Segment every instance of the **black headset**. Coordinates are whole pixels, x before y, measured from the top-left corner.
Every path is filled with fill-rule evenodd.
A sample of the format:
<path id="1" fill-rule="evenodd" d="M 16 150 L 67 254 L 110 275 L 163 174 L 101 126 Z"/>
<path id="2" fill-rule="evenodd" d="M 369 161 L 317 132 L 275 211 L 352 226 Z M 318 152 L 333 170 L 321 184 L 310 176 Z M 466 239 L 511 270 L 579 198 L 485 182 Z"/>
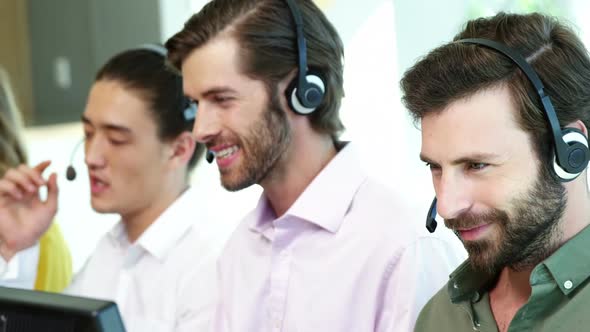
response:
<path id="1" fill-rule="evenodd" d="M 541 101 L 542 107 L 547 118 L 551 129 L 555 151 L 553 163 L 553 170 L 560 182 L 568 182 L 579 176 L 586 168 L 590 159 L 590 151 L 588 147 L 588 139 L 580 130 L 573 128 L 561 128 L 553 106 L 548 95 L 544 92 L 544 85 L 532 67 L 519 52 L 505 45 L 495 41 L 477 38 L 470 38 L 456 41 L 457 43 L 472 44 L 483 46 L 502 54 L 511 59 L 522 71 L 534 87 L 537 94 Z M 435 231 L 437 223 L 435 219 L 437 214 L 436 209 L 437 200 L 435 196 L 428 212 L 426 223 L 426 227 L 430 233 Z"/>
<path id="2" fill-rule="evenodd" d="M 290 83 L 285 92 L 288 103 L 292 110 L 298 114 L 307 115 L 315 111 L 322 101 L 325 91 L 325 84 L 321 77 L 316 73 L 307 70 L 307 51 L 303 28 L 303 22 L 301 14 L 294 0 L 285 0 L 293 18 L 294 23 L 296 27 L 298 58 L 298 73 L 295 79 Z"/>
<path id="3" fill-rule="evenodd" d="M 182 108 L 183 106 L 182 115 L 186 121 L 190 121 L 194 120 L 196 116 L 197 108 L 196 104 L 186 97 L 183 92 L 182 85 L 182 78 L 179 74 L 176 80 L 175 80 L 181 95 L 180 98 L 182 98 Z M 167 49 L 161 45 L 155 44 L 142 44 L 133 50 L 146 50 L 154 52 L 166 58 L 167 54 Z M 78 142 L 72 152 L 70 158 L 70 163 L 66 171 L 66 176 L 67 180 L 72 181 L 75 179 L 77 174 L 73 166 L 73 158 L 78 149 L 81 144 L 85 140 L 84 138 Z"/>

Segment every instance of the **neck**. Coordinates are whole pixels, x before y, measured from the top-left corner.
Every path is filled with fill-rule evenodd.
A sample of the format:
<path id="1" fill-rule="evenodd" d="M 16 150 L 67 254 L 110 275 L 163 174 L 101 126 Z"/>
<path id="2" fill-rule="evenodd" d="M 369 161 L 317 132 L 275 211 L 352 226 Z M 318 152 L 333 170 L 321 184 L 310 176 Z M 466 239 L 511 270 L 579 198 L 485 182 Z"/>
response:
<path id="1" fill-rule="evenodd" d="M 530 276 L 534 267 L 527 268 L 523 270 L 516 271 L 509 267 L 505 267 L 500 273 L 496 284 L 490 292 L 490 296 L 496 295 L 498 297 L 509 300 L 510 302 L 524 304 L 530 296 L 532 289 L 529 282 Z"/>
<path id="2" fill-rule="evenodd" d="M 573 181 L 565 184 L 567 192 L 567 206 L 565 210 L 561 227 L 561 233 L 562 235 L 558 242 L 560 246 L 566 242 L 590 224 L 590 195 L 588 191 L 587 172 L 584 172 L 580 177 Z"/>
<path id="3" fill-rule="evenodd" d="M 155 199 L 147 203 L 144 207 L 125 214 L 121 214 L 121 218 L 126 230 L 129 243 L 134 243 L 152 224 L 189 186 L 185 183 L 181 185 L 175 185 L 164 190 L 158 192 Z"/>
<path id="4" fill-rule="evenodd" d="M 490 302 L 490 306 L 499 331 L 507 331 L 511 321 L 520 308 L 527 302 L 532 290 L 529 281 L 532 268 L 529 269 L 516 271 L 507 267 L 501 271 L 496 284 L 491 290 L 489 294 Z"/>
<path id="5" fill-rule="evenodd" d="M 267 198 L 274 211 L 276 216 L 281 216 L 288 210 L 310 183 L 333 158 L 337 152 L 331 137 L 327 135 L 321 135 L 311 130 L 304 135 L 294 135 L 292 143 L 284 158 L 280 161 L 280 165 L 261 183 Z"/>

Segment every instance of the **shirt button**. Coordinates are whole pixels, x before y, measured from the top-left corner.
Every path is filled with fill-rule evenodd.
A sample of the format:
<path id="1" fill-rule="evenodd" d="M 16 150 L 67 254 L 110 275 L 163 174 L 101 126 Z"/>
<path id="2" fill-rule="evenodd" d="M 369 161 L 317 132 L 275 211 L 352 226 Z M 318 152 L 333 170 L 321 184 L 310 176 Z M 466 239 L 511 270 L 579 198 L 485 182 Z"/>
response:
<path id="1" fill-rule="evenodd" d="M 569 290 L 570 289 L 573 287 L 573 284 L 571 280 L 568 280 L 564 282 L 564 288 Z"/>

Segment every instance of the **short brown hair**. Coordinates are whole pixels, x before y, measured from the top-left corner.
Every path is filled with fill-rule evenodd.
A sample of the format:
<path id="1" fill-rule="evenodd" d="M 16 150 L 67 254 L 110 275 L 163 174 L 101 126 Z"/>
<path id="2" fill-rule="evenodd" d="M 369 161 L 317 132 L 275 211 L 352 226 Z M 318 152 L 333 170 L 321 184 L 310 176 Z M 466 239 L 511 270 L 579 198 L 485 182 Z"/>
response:
<path id="1" fill-rule="evenodd" d="M 509 58 L 499 52 L 477 45 L 451 42 L 433 50 L 405 73 L 401 81 L 404 103 L 416 121 L 433 112 L 440 112 L 451 103 L 459 99 L 464 98 L 484 89 L 500 85 L 504 85 L 508 87 L 518 111 L 515 116 L 520 126 L 530 135 L 539 158 L 548 165 L 553 157 L 553 141 L 548 122 L 537 93 L 525 75 Z M 481 38 L 493 40 L 504 44 L 518 51 L 536 71 L 553 103 L 561 127 L 579 119 L 590 129 L 590 61 L 588 53 L 583 44 L 573 31 L 555 18 L 536 13 L 523 15 L 500 13 L 492 17 L 475 19 L 468 22 L 464 30 L 454 37 L 454 41 L 467 38 Z"/>
<path id="2" fill-rule="evenodd" d="M 187 21 L 183 29 L 168 40 L 166 46 L 169 52 L 168 58 L 172 65 L 180 70 L 184 61 L 192 51 L 202 46 L 222 32 L 229 32 L 237 41 L 241 48 L 240 69 L 245 75 L 264 82 L 268 93 L 272 92 L 277 83 L 283 79 L 298 66 L 295 25 L 285 0 L 213 0 Z M 343 86 L 343 44 L 336 30 L 317 6 L 310 0 L 296 0 L 297 4 L 302 16 L 305 38 L 307 42 L 307 57 L 309 69 L 320 73 L 326 84 L 326 91 L 323 101 L 316 111 L 309 116 L 314 129 L 319 132 L 329 134 L 335 141 L 344 128 L 339 116 L 340 101 L 344 95 Z"/>

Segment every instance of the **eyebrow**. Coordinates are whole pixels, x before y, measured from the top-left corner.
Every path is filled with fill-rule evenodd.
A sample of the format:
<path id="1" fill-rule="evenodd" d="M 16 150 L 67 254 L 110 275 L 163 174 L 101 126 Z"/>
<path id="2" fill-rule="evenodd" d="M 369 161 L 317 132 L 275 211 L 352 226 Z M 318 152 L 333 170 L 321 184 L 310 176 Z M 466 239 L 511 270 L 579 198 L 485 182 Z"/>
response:
<path id="1" fill-rule="evenodd" d="M 209 97 L 212 95 L 224 93 L 237 93 L 237 91 L 231 88 L 227 87 L 215 87 L 205 91 L 202 95 L 202 97 L 205 98 Z"/>
<path id="2" fill-rule="evenodd" d="M 123 126 L 114 124 L 110 124 L 109 123 L 105 124 L 101 124 L 99 127 L 106 129 L 109 131 L 113 131 L 118 132 L 125 134 L 132 134 L 132 132 L 130 128 Z M 84 115 L 82 115 L 81 120 L 83 123 L 91 126 L 95 126 L 94 125 L 89 118 L 88 118 Z"/>
<path id="3" fill-rule="evenodd" d="M 500 157 L 498 154 L 490 153 L 474 153 L 451 161 L 451 165 L 458 165 L 468 163 L 487 161 L 498 159 Z M 425 155 L 421 153 L 419 158 L 424 162 L 432 164 L 439 164 L 434 161 Z"/>

